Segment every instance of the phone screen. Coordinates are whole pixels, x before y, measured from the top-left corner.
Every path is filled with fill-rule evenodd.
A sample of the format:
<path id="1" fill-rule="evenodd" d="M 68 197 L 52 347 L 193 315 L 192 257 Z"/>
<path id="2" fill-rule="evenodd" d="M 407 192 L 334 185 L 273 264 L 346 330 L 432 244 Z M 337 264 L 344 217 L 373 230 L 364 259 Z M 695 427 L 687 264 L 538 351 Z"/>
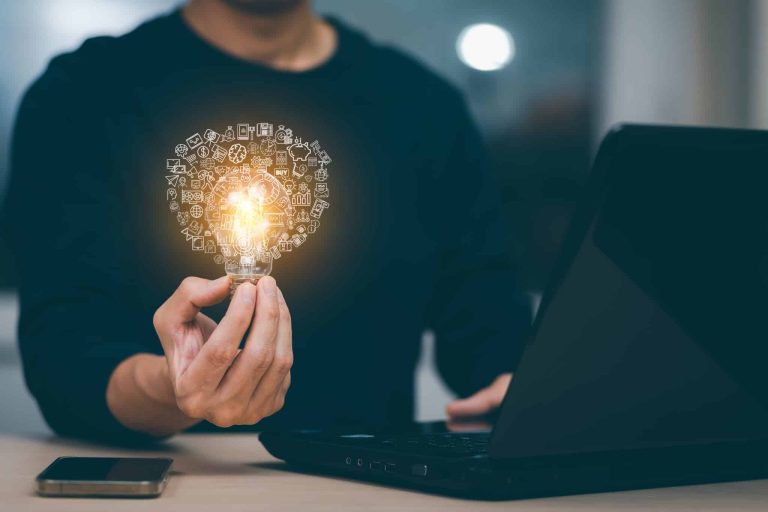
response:
<path id="1" fill-rule="evenodd" d="M 172 459 L 158 458 L 101 458 L 79 457 L 63 457 L 58 459 L 39 475 L 38 480 L 94 481 L 115 482 L 145 482 L 162 480 L 172 463 Z"/>

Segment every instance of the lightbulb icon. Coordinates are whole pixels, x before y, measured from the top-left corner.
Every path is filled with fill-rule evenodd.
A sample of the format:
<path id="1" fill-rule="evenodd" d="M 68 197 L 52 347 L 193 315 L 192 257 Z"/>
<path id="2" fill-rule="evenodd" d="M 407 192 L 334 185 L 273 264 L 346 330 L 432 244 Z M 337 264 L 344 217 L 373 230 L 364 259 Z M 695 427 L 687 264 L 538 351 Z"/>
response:
<path id="1" fill-rule="evenodd" d="M 171 173 L 165 176 L 168 186 L 166 193 L 170 209 L 181 226 L 181 232 L 191 244 L 192 250 L 212 254 L 216 263 L 223 264 L 232 282 L 231 291 L 244 282 L 255 282 L 272 272 L 273 262 L 302 245 L 317 230 L 324 210 L 330 206 L 328 199 L 328 166 L 332 160 L 317 140 L 309 144 L 293 136 L 293 131 L 281 125 L 275 138 L 271 123 L 257 123 L 251 131 L 246 123 L 238 123 L 238 140 L 228 130 L 224 135 L 208 128 L 204 138 L 197 133 L 186 139 L 186 144 L 176 144 L 173 152 L 176 157 L 167 159 L 165 168 Z M 314 170 L 302 176 L 302 183 L 297 187 L 290 175 L 297 164 L 296 158 L 301 159 L 299 166 Z M 246 137 L 253 142 L 255 136 L 257 144 L 245 143 Z M 210 155 L 199 159 L 199 154 Z"/>

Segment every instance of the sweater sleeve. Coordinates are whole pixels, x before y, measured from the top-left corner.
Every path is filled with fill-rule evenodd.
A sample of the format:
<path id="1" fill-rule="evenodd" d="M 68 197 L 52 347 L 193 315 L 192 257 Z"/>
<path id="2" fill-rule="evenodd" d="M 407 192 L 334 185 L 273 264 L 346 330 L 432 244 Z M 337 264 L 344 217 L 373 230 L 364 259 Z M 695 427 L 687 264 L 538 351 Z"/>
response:
<path id="1" fill-rule="evenodd" d="M 18 337 L 26 382 L 50 427 L 61 435 L 121 443 L 149 439 L 122 426 L 111 414 L 106 403 L 106 388 L 113 370 L 124 359 L 146 349 L 135 341 L 140 324 L 133 305 L 120 299 L 128 277 L 124 273 L 118 209 L 120 199 L 103 140 L 104 116 L 93 76 L 98 70 L 87 68 L 77 55 L 81 51 L 54 59 L 47 70 L 28 90 L 20 106 L 14 130 L 11 154 L 11 175 L 6 200 L 6 224 L 19 278 L 20 314 Z"/>
<path id="2" fill-rule="evenodd" d="M 522 352 L 531 319 L 530 304 L 520 291 L 512 261 L 510 227 L 503 222 L 498 190 L 482 138 L 461 97 L 457 93 L 446 135 L 450 140 L 449 151 L 439 178 L 442 221 L 434 225 L 445 226 L 439 234 L 440 252 L 434 298 L 430 310 L 430 322 L 436 334 L 436 352 L 438 368 L 449 386 L 459 395 L 466 396 L 489 384 L 498 374 L 513 371 Z"/>

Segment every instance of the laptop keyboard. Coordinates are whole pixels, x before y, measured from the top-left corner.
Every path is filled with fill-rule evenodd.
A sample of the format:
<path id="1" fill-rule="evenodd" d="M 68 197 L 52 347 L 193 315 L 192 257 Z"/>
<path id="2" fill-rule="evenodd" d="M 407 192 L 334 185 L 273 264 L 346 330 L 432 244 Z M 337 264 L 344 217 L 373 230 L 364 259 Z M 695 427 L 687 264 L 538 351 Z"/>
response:
<path id="1" fill-rule="evenodd" d="M 462 457 L 486 454 L 490 437 L 490 433 L 441 433 L 439 434 L 429 434 L 394 436 L 338 436 L 346 444 L 375 449 L 383 449 L 388 451 L 409 454 L 416 454 L 436 456 L 449 456 Z"/>

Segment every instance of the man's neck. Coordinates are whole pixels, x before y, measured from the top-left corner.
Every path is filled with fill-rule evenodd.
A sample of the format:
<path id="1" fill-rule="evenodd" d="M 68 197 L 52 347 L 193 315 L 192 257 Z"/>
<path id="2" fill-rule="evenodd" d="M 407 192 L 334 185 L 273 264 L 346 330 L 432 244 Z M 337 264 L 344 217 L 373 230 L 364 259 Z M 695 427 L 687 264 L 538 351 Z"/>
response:
<path id="1" fill-rule="evenodd" d="M 258 63 L 280 70 L 299 72 L 317 67 L 329 59 L 336 50 L 337 38 L 334 28 L 313 13 L 310 3 L 306 1 L 287 11 L 272 15 L 256 15 L 239 10 L 222 0 L 190 0 L 182 11 L 182 16 L 191 29 L 202 38 L 226 53 L 247 61 Z"/>

